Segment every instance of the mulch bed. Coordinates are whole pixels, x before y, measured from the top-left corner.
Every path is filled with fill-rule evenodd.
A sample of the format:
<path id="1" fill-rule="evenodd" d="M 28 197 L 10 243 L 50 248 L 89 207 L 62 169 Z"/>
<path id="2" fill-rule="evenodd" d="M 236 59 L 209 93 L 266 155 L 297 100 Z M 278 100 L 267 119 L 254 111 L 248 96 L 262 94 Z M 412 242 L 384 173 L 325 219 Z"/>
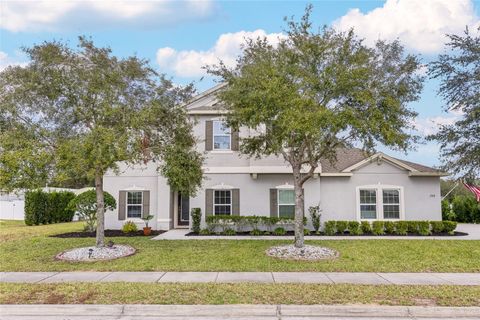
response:
<path id="1" fill-rule="evenodd" d="M 465 236 L 469 233 L 459 232 L 455 231 L 453 235 L 448 233 L 433 233 L 429 236 L 452 237 L 461 236 Z M 201 235 L 197 233 L 191 232 L 184 236 L 193 236 L 191 237 L 200 236 L 209 236 L 213 237 L 220 236 L 229 236 L 227 235 L 217 234 Z M 409 234 L 404 236 L 393 234 L 385 234 L 381 236 L 390 237 L 388 236 L 395 237 L 403 237 L 422 236 L 419 234 Z M 234 236 L 253 236 L 248 232 L 239 232 Z M 285 235 L 279 237 L 295 236 L 293 231 L 287 231 Z M 338 233 L 331 236 L 354 236 L 347 232 L 343 234 Z M 327 236 L 323 233 L 317 234 L 312 233 L 308 236 Z M 258 237 L 269 236 L 278 236 L 273 234 L 266 234 L 258 235 Z M 355 235 L 360 237 L 364 236 L 375 236 L 372 234 L 363 234 L 361 235 Z"/>
<path id="2" fill-rule="evenodd" d="M 162 230 L 151 230 L 151 234 L 148 236 L 144 236 L 143 230 L 139 230 L 135 232 L 129 233 L 124 233 L 120 230 L 105 230 L 105 237 L 136 237 L 140 236 L 143 237 L 147 237 L 156 236 L 167 231 Z M 92 238 L 96 237 L 96 232 L 70 232 L 66 233 L 59 234 L 49 236 L 51 237 L 62 238 Z"/>

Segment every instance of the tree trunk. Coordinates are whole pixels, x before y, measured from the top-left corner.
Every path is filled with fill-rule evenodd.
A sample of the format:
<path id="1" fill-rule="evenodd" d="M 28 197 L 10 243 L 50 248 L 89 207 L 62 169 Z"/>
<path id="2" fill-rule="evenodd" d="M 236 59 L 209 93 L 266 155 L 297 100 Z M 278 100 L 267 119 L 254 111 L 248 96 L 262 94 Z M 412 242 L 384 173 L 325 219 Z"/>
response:
<path id="1" fill-rule="evenodd" d="M 303 184 L 301 181 L 301 176 L 300 172 L 301 168 L 293 168 L 294 174 L 294 180 L 295 202 L 295 224 L 294 229 L 295 237 L 295 241 L 294 243 L 295 247 L 300 248 L 304 247 L 304 227 L 303 223 L 304 217 L 304 201 Z"/>
<path id="2" fill-rule="evenodd" d="M 96 241 L 96 247 L 105 247 L 104 240 L 104 201 L 103 180 L 103 176 L 99 170 L 97 170 L 95 176 L 96 203 L 97 203 L 97 218 Z"/>

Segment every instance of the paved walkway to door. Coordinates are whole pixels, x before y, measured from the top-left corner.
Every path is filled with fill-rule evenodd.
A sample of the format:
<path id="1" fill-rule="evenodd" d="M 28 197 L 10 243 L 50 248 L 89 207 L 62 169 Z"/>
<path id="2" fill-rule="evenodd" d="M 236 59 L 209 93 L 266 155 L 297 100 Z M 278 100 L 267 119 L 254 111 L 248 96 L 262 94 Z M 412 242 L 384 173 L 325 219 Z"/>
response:
<path id="1" fill-rule="evenodd" d="M 467 233 L 469 235 L 461 236 L 451 236 L 453 237 L 446 236 L 442 237 L 430 236 L 306 236 L 305 240 L 364 240 L 373 239 L 420 240 L 480 240 L 480 224 L 458 224 L 456 231 Z M 293 236 L 187 236 L 185 235 L 191 231 L 188 229 L 172 229 L 151 239 L 154 240 L 293 240 Z"/>
<path id="2" fill-rule="evenodd" d="M 480 273 L 404 273 L 332 272 L 82 272 L 0 272 L 0 282 L 33 283 L 97 282 L 137 282 L 160 283 L 233 283 L 246 282 L 269 283 L 302 283 L 335 284 L 344 283 L 378 285 L 480 285 Z"/>

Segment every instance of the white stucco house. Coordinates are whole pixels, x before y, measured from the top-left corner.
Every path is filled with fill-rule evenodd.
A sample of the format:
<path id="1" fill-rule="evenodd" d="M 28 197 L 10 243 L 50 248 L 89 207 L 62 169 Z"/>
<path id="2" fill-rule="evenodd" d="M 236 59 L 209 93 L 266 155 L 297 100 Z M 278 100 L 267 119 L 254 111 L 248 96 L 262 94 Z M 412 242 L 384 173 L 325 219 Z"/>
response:
<path id="1" fill-rule="evenodd" d="M 247 129 L 234 132 L 224 126 L 222 121 L 225 114 L 219 106 L 215 94 L 220 85 L 194 97 L 186 106 L 189 116 L 195 121 L 194 133 L 198 140 L 197 150 L 205 153 L 204 173 L 205 177 L 202 187 L 194 197 L 171 191 L 165 178 L 158 173 L 154 163 L 132 167 L 120 164 L 120 175 L 109 171 L 104 177 L 104 189 L 117 199 L 117 210 L 106 213 L 106 229 L 120 229 L 127 220 L 134 221 L 139 227 L 143 226 L 142 215 L 152 214 L 155 218 L 149 223 L 153 229 L 189 228 L 190 222 L 190 208 L 201 208 L 204 220 L 206 215 L 225 214 L 238 215 L 293 216 L 294 208 L 293 182 L 291 169 L 281 158 L 271 157 L 260 159 L 249 159 L 238 152 L 241 137 L 250 135 Z M 323 160 L 312 178 L 304 184 L 305 207 L 320 205 L 323 220 L 441 220 L 440 177 L 445 174 L 433 168 L 394 158 L 382 153 L 368 156 L 360 149 L 343 149 L 338 151 L 337 163 L 333 164 Z"/>

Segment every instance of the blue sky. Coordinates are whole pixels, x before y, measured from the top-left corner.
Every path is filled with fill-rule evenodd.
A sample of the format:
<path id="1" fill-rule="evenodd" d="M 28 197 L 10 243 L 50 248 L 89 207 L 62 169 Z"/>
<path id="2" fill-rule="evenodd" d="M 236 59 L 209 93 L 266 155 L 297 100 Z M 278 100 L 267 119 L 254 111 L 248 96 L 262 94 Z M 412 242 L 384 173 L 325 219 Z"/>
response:
<path id="1" fill-rule="evenodd" d="M 73 47 L 79 34 L 91 36 L 97 45 L 110 46 L 115 54 L 121 56 L 136 55 L 149 59 L 154 67 L 170 76 L 176 82 L 182 84 L 194 81 L 200 91 L 212 86 L 212 79 L 204 76 L 201 66 L 207 63 L 215 63 L 218 58 L 231 62 L 240 52 L 239 47 L 245 37 L 265 36 L 274 43 L 285 26 L 283 16 L 301 16 L 307 3 L 312 3 L 314 7 L 312 18 L 316 26 L 331 25 L 343 30 L 353 27 L 369 44 L 380 38 L 390 40 L 399 38 L 404 44 L 408 52 L 420 55 L 423 62 L 429 62 L 442 52 L 445 33 L 460 33 L 467 25 L 474 28 L 480 25 L 479 14 L 480 0 L 418 0 L 358 1 L 171 1 L 130 1 L 116 0 L 90 1 L 7 1 L 0 2 L 0 70 L 11 64 L 20 64 L 28 62 L 21 52 L 21 47 L 54 39 L 70 42 Z M 442 100 L 436 96 L 437 82 L 428 80 L 420 100 L 411 105 L 420 114 L 415 123 L 421 135 L 434 132 L 438 123 L 450 123 L 459 115 L 442 112 Z M 386 150 L 381 150 L 392 155 L 429 165 L 438 165 L 438 147 L 434 142 L 417 146 L 417 150 L 404 155 Z"/>

